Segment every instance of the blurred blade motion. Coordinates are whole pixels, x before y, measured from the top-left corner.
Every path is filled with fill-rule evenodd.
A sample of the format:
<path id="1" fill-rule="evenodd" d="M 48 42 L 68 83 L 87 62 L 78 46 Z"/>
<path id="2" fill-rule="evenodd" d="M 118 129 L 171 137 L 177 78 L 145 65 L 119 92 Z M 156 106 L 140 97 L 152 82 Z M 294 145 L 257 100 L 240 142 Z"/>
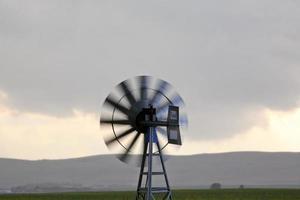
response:
<path id="1" fill-rule="evenodd" d="M 120 83 L 117 87 L 123 94 L 121 95 L 125 96 L 130 104 L 131 105 L 135 104 L 136 102 L 136 100 L 132 93 L 132 90 L 129 85 L 128 81 L 124 81 Z"/>
<path id="2" fill-rule="evenodd" d="M 105 142 L 107 145 L 111 145 L 113 143 L 118 141 L 118 143 L 120 139 L 130 134 L 136 130 L 135 128 L 131 128 L 123 132 L 117 136 L 114 135 L 112 138 L 105 140 Z"/>
<path id="3" fill-rule="evenodd" d="M 136 143 L 138 139 L 141 134 L 142 133 L 137 132 L 139 133 L 136 133 L 135 137 L 134 137 L 129 146 L 124 153 L 120 155 L 120 160 L 124 162 L 127 162 L 129 157 L 129 155 L 128 157 L 130 151 Z"/>
<path id="4" fill-rule="evenodd" d="M 104 106 L 111 106 L 113 108 L 118 110 L 124 114 L 127 115 L 129 114 L 129 109 L 124 106 L 120 104 L 119 103 L 118 101 L 111 96 L 108 96 L 105 101 L 104 104 Z"/>

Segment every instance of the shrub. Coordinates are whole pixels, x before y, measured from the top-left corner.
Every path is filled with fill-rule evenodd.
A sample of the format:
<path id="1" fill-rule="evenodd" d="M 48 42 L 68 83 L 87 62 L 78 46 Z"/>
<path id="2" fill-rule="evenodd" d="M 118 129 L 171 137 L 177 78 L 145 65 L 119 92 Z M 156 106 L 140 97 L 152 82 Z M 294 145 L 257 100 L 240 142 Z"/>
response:
<path id="1" fill-rule="evenodd" d="M 221 184 L 219 183 L 213 183 L 210 187 L 210 189 L 221 189 Z"/>

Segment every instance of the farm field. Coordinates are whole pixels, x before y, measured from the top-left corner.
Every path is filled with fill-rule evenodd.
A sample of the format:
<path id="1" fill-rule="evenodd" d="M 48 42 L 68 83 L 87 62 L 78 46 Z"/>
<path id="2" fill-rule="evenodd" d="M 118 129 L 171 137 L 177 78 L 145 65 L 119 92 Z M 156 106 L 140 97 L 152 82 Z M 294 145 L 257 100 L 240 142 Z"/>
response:
<path id="1" fill-rule="evenodd" d="M 222 189 L 220 190 L 175 190 L 173 193 L 173 199 L 178 200 L 300 200 L 300 189 Z M 0 195 L 0 200 L 130 200 L 135 198 L 135 192 L 83 192 L 81 193 L 64 193 L 42 194 L 18 194 Z"/>

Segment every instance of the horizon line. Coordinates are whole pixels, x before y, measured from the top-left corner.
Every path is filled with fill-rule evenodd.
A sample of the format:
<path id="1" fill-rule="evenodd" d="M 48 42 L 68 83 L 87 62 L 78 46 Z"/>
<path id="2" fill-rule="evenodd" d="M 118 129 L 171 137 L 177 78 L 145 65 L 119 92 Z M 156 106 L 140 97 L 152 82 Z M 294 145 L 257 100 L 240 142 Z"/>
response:
<path id="1" fill-rule="evenodd" d="M 166 156 L 179 157 L 191 156 L 206 155 L 226 154 L 237 153 L 271 153 L 269 154 L 276 153 L 300 153 L 300 151 L 226 151 L 224 152 L 205 153 L 186 154 L 165 154 Z M 12 160 L 27 161 L 53 161 L 66 160 L 79 159 L 91 157 L 102 156 L 114 156 L 119 154 L 108 153 L 104 153 L 102 154 L 89 154 L 91 155 L 73 157 L 59 158 L 47 159 L 49 158 L 33 159 L 14 158 L 8 157 L 0 157 L 0 159 Z M 141 155 L 139 154 L 133 154 L 136 155 Z"/>

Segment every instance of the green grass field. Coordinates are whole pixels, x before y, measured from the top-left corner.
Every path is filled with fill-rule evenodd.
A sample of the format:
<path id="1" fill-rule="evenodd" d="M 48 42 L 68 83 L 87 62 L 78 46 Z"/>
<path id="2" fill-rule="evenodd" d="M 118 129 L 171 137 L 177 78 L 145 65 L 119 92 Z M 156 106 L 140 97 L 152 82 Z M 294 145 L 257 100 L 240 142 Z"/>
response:
<path id="1" fill-rule="evenodd" d="M 300 200 L 300 189 L 224 189 L 220 190 L 175 190 L 173 193 L 174 200 Z M 37 194 L 15 195 L 17 194 L 9 195 L 0 195 L 0 200 L 130 200 L 135 198 L 135 192 L 86 192 L 88 193 L 82 192 L 84 193 L 69 193 L 47 194 Z"/>

